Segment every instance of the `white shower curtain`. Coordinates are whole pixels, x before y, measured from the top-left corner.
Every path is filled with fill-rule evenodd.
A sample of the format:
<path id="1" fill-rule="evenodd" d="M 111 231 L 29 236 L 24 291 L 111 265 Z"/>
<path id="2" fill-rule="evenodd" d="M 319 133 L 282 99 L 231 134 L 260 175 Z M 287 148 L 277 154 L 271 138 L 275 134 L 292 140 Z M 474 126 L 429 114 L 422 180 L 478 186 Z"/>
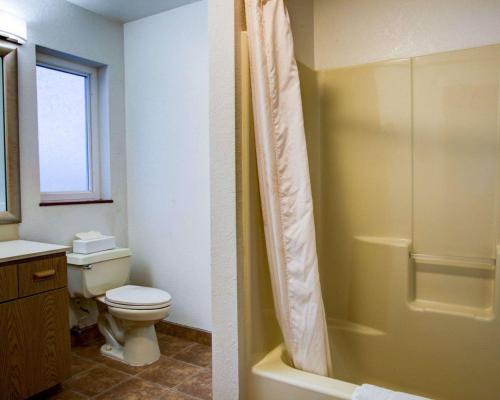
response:
<path id="1" fill-rule="evenodd" d="M 270 266 L 275 308 L 286 346 L 296 368 L 326 376 L 331 374 L 331 362 L 324 308 L 319 280 L 311 190 L 303 120 L 299 78 L 293 50 L 293 42 L 287 10 L 282 0 L 245 0 L 252 87 L 255 130 L 260 187 L 268 258 Z"/>

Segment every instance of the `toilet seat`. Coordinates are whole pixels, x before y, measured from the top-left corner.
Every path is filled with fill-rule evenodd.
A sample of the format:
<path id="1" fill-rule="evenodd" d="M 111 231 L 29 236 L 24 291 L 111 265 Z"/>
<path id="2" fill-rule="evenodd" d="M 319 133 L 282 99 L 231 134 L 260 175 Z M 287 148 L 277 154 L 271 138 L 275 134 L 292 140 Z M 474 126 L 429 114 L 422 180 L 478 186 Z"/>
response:
<path id="1" fill-rule="evenodd" d="M 158 309 L 169 308 L 170 307 L 170 303 L 152 306 L 148 305 L 125 305 L 117 303 L 110 302 L 109 300 L 105 299 L 104 298 L 104 303 L 109 307 L 126 309 L 131 310 L 154 310 Z"/>
<path id="2" fill-rule="evenodd" d="M 100 300 L 110 307 L 133 310 L 153 310 L 166 308 L 170 306 L 172 299 L 171 295 L 167 292 L 156 288 L 147 287 L 132 285 L 127 285 L 113 289 L 107 291 L 105 296 L 101 296 Z"/>

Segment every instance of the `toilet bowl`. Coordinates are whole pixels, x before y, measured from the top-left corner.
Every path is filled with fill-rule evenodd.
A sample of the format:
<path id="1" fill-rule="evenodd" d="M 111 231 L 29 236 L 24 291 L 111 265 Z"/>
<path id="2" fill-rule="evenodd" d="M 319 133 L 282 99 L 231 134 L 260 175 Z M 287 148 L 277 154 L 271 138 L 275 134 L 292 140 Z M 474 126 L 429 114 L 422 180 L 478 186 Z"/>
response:
<path id="1" fill-rule="evenodd" d="M 133 366 L 141 366 L 151 364 L 161 357 L 154 325 L 159 321 L 167 317 L 170 311 L 172 299 L 168 292 L 154 288 L 128 284 L 130 267 L 128 262 L 131 254 L 130 249 L 115 249 L 87 255 L 71 253 L 67 255 L 68 261 L 68 286 L 71 296 L 89 298 L 96 300 L 99 313 L 97 324 L 100 331 L 105 338 L 106 342 L 101 348 L 101 353 L 106 356 Z"/>
<path id="2" fill-rule="evenodd" d="M 99 329 L 107 341 L 101 348 L 102 354 L 133 366 L 141 366 L 150 364 L 158 360 L 160 356 L 160 352 L 156 335 L 154 324 L 168 316 L 170 309 L 171 297 L 167 292 L 154 288 L 128 285 L 108 290 L 105 296 L 97 297 L 99 313 L 98 324 Z"/>

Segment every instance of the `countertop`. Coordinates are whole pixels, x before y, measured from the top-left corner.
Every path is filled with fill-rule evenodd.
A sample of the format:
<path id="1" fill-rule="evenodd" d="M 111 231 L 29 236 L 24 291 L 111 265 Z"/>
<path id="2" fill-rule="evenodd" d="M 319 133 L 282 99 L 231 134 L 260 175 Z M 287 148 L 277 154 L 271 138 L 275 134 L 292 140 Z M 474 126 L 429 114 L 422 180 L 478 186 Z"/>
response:
<path id="1" fill-rule="evenodd" d="M 71 249 L 70 247 L 66 246 L 43 243 L 23 240 L 14 240 L 8 241 L 0 242 L 0 263 L 8 262 L 26 258 L 65 252 Z"/>

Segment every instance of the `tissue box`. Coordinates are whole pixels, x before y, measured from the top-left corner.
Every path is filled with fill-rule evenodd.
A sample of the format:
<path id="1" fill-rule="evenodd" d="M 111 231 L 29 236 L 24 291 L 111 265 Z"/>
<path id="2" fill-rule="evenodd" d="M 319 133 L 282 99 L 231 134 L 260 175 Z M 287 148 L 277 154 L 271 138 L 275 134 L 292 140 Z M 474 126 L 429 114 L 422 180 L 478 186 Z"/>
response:
<path id="1" fill-rule="evenodd" d="M 88 254 L 108 250 L 116 248 L 115 240 L 115 236 L 104 236 L 99 238 L 94 239 L 82 240 L 73 240 L 73 253 Z"/>

